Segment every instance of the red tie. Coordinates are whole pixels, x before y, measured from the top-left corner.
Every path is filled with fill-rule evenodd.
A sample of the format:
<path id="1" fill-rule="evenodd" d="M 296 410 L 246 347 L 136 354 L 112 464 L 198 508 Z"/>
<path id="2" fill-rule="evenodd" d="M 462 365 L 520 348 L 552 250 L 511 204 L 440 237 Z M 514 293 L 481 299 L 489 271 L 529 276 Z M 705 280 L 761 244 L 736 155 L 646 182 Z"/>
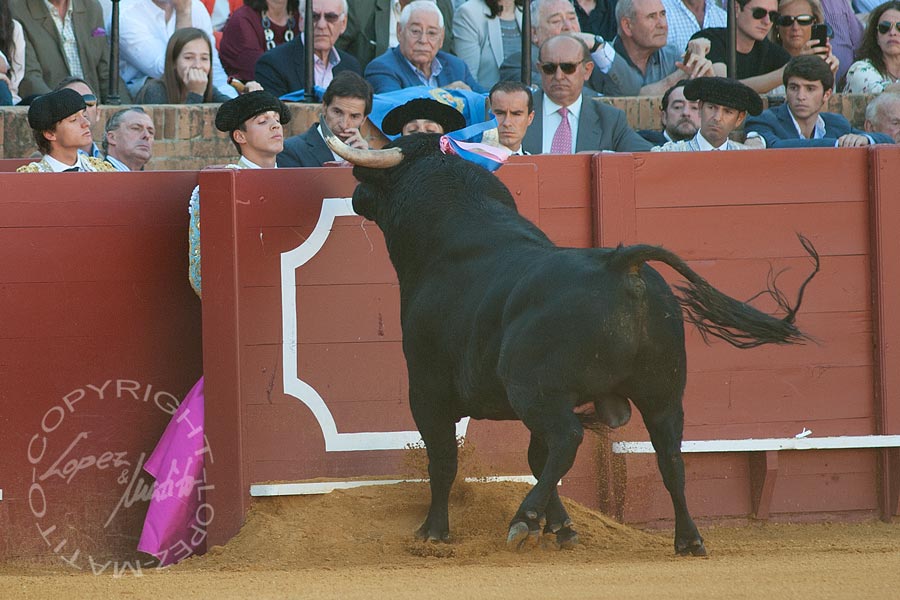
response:
<path id="1" fill-rule="evenodd" d="M 553 137 L 550 150 L 550 154 L 572 154 L 572 134 L 569 122 L 567 116 L 569 112 L 567 108 L 563 107 L 557 111 L 561 117 L 561 121 Z"/>

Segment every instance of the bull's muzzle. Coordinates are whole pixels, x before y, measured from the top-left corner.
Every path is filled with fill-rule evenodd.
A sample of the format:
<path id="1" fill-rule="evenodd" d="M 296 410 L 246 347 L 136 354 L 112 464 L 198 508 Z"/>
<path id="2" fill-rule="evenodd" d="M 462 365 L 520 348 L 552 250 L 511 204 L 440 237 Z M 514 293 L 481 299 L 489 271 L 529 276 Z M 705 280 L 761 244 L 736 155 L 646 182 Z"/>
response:
<path id="1" fill-rule="evenodd" d="M 320 130 L 327 144 L 335 154 L 355 165 L 378 169 L 386 169 L 397 165 L 403 160 L 403 153 L 399 148 L 383 149 L 378 150 L 368 149 L 358 149 L 347 145 L 331 131 L 324 119 L 324 115 L 320 115 Z"/>

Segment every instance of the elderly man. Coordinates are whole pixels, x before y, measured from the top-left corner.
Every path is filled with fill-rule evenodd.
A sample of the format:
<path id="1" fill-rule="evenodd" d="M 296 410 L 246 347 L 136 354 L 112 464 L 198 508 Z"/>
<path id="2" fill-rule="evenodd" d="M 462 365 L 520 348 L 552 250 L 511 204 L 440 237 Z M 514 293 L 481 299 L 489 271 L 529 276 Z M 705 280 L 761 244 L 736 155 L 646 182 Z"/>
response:
<path id="1" fill-rule="evenodd" d="M 661 100 L 660 119 L 663 127 L 662 131 L 652 130 L 637 131 L 643 137 L 653 144 L 658 145 L 674 141 L 688 140 L 694 137 L 700 126 L 699 102 L 687 100 L 684 95 L 684 87 L 688 80 L 681 80 L 666 91 Z"/>
<path id="2" fill-rule="evenodd" d="M 402 9 L 397 26 L 398 46 L 389 50 L 369 63 L 365 70 L 365 75 L 372 85 L 376 93 L 381 93 L 416 86 L 438 87 L 486 92 L 475 80 L 467 66 L 461 59 L 440 50 L 445 36 L 443 14 L 432 0 L 415 0 Z"/>
<path id="3" fill-rule="evenodd" d="M 879 132 L 890 136 L 896 143 L 900 143 L 900 94 L 889 92 L 883 92 L 870 102 L 866 108 L 864 128 L 869 133 Z"/>
<path id="4" fill-rule="evenodd" d="M 539 58 L 538 51 L 541 45 L 552 37 L 565 33 L 578 37 L 590 48 L 592 61 L 608 70 L 615 56 L 610 45 L 605 43 L 601 36 L 581 32 L 578 16 L 571 0 L 533 0 L 531 4 L 532 26 L 531 30 L 532 50 L 532 83 L 537 84 L 541 79 L 538 67 Z M 620 90 L 604 72 L 596 68 L 592 70 L 586 86 L 596 92 L 607 95 L 621 95 Z M 521 77 L 522 52 L 514 52 L 506 57 L 500 67 L 500 80 L 519 81 Z"/>
<path id="5" fill-rule="evenodd" d="M 363 149 L 368 148 L 368 143 L 359 130 L 372 109 L 373 95 L 371 85 L 358 74 L 350 71 L 344 71 L 336 75 L 323 96 L 322 114 L 328 127 L 345 143 L 352 147 Z M 322 167 L 326 162 L 343 161 L 328 148 L 319 130 L 319 125 L 316 123 L 303 133 L 289 138 L 284 142 L 284 149 L 277 157 L 278 167 Z"/>
<path id="6" fill-rule="evenodd" d="M 398 45 L 397 26 L 401 12 L 412 0 L 350 0 L 347 29 L 337 42 L 337 46 L 355 56 L 364 69 L 376 56 L 384 54 L 387 50 Z M 451 0 L 435 0 L 442 14 L 445 26 L 444 42 L 441 48 L 444 52 L 451 53 L 453 45 L 452 23 L 456 4 Z"/>
<path id="7" fill-rule="evenodd" d="M 745 129 L 747 133 L 747 145 L 770 148 L 805 147 L 858 147 L 878 143 L 894 143 L 891 137 L 881 133 L 869 133 L 853 128 L 845 117 L 838 113 L 821 112 L 832 94 L 834 76 L 828 64 L 817 55 L 800 55 L 791 59 L 784 69 L 785 103 L 765 111 L 758 117 L 748 119 Z"/>
<path id="8" fill-rule="evenodd" d="M 91 139 L 90 123 L 85 115 L 86 106 L 81 94 L 71 89 L 66 88 L 36 97 L 28 109 L 28 122 L 33 132 L 34 140 L 43 156 L 40 161 L 30 163 L 18 168 L 17 172 L 56 172 L 111 171 L 115 169 L 100 159 L 80 153 L 79 149 Z"/>
<path id="9" fill-rule="evenodd" d="M 191 27 L 202 29 L 211 41 L 215 40 L 210 15 L 201 0 L 129 0 L 127 7 L 123 6 L 120 15 L 119 31 L 120 35 L 120 72 L 132 95 L 136 95 L 148 78 L 162 78 L 165 65 L 165 51 L 169 39 L 176 29 Z M 213 42 L 211 61 L 214 88 L 231 99 L 237 95 L 236 90 L 228 84 L 227 76 L 221 64 L 216 46 Z"/>
<path id="10" fill-rule="evenodd" d="M 702 55 L 691 54 L 686 63 L 681 62 L 683 53 L 681 49 L 667 44 L 668 27 L 665 8 L 660 0 L 619 0 L 616 7 L 616 14 L 618 22 L 618 35 L 612 44 L 616 54 L 608 73 L 620 90 L 621 95 L 629 96 L 648 95 L 659 96 L 685 76 L 690 79 L 714 74 L 712 62 Z"/>
<path id="11" fill-rule="evenodd" d="M 117 111 L 107 120 L 105 128 L 105 136 L 102 142 L 103 149 L 106 155 L 105 160 L 115 167 L 117 171 L 143 171 L 146 164 L 151 158 L 155 133 L 154 123 L 141 107 L 136 106 Z"/>
<path id="12" fill-rule="evenodd" d="M 575 152 L 605 150 L 628 152 L 649 150 L 652 146 L 629 127 L 623 111 L 597 101 L 595 93 L 583 89 L 594 66 L 587 47 L 581 39 L 564 34 L 549 39 L 542 46 L 539 53 L 543 92 L 537 91 L 534 98 L 535 117 L 523 140 L 523 148 L 530 153 L 543 153 L 566 154 Z"/>
<path id="13" fill-rule="evenodd" d="M 101 7 L 97 0 L 78 0 L 78 4 L 72 5 L 75 0 L 20 0 L 8 3 L 13 18 L 21 23 L 25 39 L 25 75 L 18 88 L 18 95 L 23 98 L 50 92 L 59 81 L 70 76 L 82 79 L 105 100 L 109 87 L 109 47 Z M 126 90 L 121 89 L 120 94 L 125 100 L 130 99 Z"/>
<path id="14" fill-rule="evenodd" d="M 699 100 L 701 122 L 700 127 L 693 139 L 669 142 L 661 146 L 654 147 L 653 151 L 672 152 L 726 150 L 745 150 L 749 147 L 729 139 L 730 134 L 743 123 L 748 113 L 758 116 L 762 110 L 762 101 L 759 95 L 751 88 L 736 80 L 719 77 L 705 77 L 689 81 L 684 88 L 685 98 L 689 100 Z"/>
<path id="15" fill-rule="evenodd" d="M 522 83 L 510 81 L 501 81 L 494 85 L 490 91 L 489 95 L 491 110 L 498 122 L 498 136 L 500 144 L 511 151 L 515 155 L 523 155 L 528 154 L 522 146 L 522 141 L 535 116 L 532 90 Z"/>
<path id="16" fill-rule="evenodd" d="M 355 57 L 335 47 L 335 42 L 347 26 L 347 0 L 313 0 L 315 85 L 324 89 L 330 84 L 335 74 L 344 71 L 351 71 L 358 74 L 362 73 L 359 63 Z M 306 88 L 306 53 L 304 41 L 300 35 L 291 41 L 278 46 L 264 53 L 257 62 L 255 70 L 255 80 L 266 90 L 277 96 Z"/>

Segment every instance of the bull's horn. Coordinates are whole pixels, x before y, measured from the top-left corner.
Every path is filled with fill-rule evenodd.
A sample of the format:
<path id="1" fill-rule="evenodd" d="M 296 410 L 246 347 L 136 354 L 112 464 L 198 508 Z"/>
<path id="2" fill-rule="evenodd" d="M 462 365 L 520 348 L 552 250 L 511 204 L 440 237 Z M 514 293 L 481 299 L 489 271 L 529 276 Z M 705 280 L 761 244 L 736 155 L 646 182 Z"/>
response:
<path id="1" fill-rule="evenodd" d="M 324 115 L 320 115 L 320 128 L 326 143 L 334 153 L 355 165 L 380 169 L 385 169 L 398 165 L 403 159 L 402 151 L 398 148 L 374 150 L 370 149 L 358 149 L 347 145 L 331 131 L 324 119 Z"/>

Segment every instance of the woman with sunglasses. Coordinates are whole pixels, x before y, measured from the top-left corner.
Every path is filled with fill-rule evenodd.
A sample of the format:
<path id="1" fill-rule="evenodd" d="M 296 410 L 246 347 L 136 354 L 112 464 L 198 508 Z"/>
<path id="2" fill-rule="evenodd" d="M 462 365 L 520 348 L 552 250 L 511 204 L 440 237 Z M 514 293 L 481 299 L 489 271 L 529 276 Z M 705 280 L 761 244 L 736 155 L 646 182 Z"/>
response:
<path id="1" fill-rule="evenodd" d="M 779 16 L 776 20 L 771 35 L 772 41 L 782 46 L 792 57 L 808 54 L 818 54 L 829 64 L 834 74 L 839 66 L 839 61 L 831 52 L 830 42 L 823 46 L 816 46 L 817 41 L 811 38 L 812 29 L 813 25 L 825 22 L 823 11 L 819 0 L 779 0 Z M 784 96 L 784 86 L 781 85 L 768 93 L 773 96 Z"/>
<path id="2" fill-rule="evenodd" d="M 212 86 L 212 46 L 209 38 L 203 30 L 191 27 L 176 30 L 169 39 L 166 49 L 163 79 L 149 78 L 137 94 L 136 102 L 140 104 L 190 104 L 227 101 L 229 99 Z"/>
<path id="3" fill-rule="evenodd" d="M 871 12 L 861 46 L 857 54 L 858 61 L 852 64 L 847 73 L 846 82 L 843 92 L 861 94 L 879 94 L 886 90 L 893 91 L 900 91 L 900 51 L 900 1 L 894 0 L 880 5 Z"/>
<path id="4" fill-rule="evenodd" d="M 249 81 L 254 79 L 255 64 L 265 51 L 290 41 L 301 33 L 302 17 L 299 12 L 299 0 L 244 0 L 244 5 L 233 12 L 224 26 L 219 48 L 220 59 L 227 74 L 242 81 Z"/>

